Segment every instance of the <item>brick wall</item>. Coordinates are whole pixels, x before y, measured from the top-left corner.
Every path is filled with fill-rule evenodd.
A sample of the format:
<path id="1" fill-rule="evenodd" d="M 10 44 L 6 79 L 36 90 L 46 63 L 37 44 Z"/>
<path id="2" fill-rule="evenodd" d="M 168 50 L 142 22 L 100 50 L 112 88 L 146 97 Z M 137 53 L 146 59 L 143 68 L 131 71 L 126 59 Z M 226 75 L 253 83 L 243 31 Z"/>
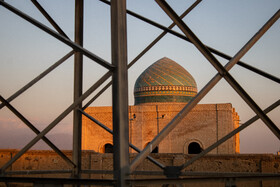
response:
<path id="1" fill-rule="evenodd" d="M 198 160 L 188 167 L 187 167 L 185 171 L 203 172 L 236 172 L 259 173 L 280 173 L 280 155 L 258 154 L 259 155 L 248 154 L 235 154 L 233 155 L 208 155 Z M 52 170 L 71 170 L 67 163 L 63 160 L 53 151 L 42 151 L 28 151 L 6 171 L 17 171 Z M 105 154 L 95 153 L 92 151 L 83 151 L 82 156 L 82 170 L 113 170 L 113 154 Z M 180 154 L 150 154 L 156 159 L 168 166 L 179 166 L 194 156 L 190 155 Z M 249 180 L 245 181 L 237 182 L 238 186 L 260 186 L 264 187 L 266 186 L 275 187 L 280 186 L 280 180 Z M 16 154 L 19 150 L 0 150 L 0 167 L 2 166 Z M 163 171 L 146 159 L 136 170 L 139 171 Z M 82 178 L 107 179 L 112 179 L 112 174 L 83 174 Z M 207 183 L 191 184 L 191 186 L 225 186 L 224 181 L 217 180 L 213 183 L 209 182 Z M 26 176 L 41 177 L 70 177 L 71 174 L 39 174 L 35 175 L 28 175 Z M 158 175 L 138 176 L 140 175 L 131 177 L 136 178 L 158 178 Z M 71 151 L 63 151 L 71 159 Z M 130 155 L 131 160 L 136 157 L 134 153 Z M 0 186 L 5 186 L 2 182 Z"/>
<path id="2" fill-rule="evenodd" d="M 182 120 L 164 140 L 159 144 L 159 153 L 188 153 L 188 145 L 192 142 L 196 142 L 204 149 L 209 146 L 228 133 L 239 126 L 239 120 L 238 115 L 234 110 L 230 104 L 199 104 L 185 117 Z M 145 104 L 133 106 L 129 106 L 129 112 L 130 142 L 140 149 L 142 149 L 170 122 L 185 105 L 186 104 L 174 104 L 159 103 L 155 104 Z M 112 143 L 112 135 L 105 131 L 96 124 L 85 117 L 83 117 L 83 137 L 82 146 L 83 150 L 92 150 L 98 152 L 102 152 L 102 147 L 107 143 Z M 111 107 L 90 107 L 85 111 L 103 124 L 112 129 L 112 111 Z M 211 152 L 213 154 L 230 154 L 239 153 L 239 136 L 237 135 L 227 141 Z"/>

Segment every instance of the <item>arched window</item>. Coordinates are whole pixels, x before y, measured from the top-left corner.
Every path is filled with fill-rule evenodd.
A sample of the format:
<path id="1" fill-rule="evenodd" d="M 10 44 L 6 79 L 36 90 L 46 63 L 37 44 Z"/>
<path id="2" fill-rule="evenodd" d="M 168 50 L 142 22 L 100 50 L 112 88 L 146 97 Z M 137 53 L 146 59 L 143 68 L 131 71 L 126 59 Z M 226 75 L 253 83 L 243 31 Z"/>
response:
<path id="1" fill-rule="evenodd" d="M 109 143 L 108 143 L 104 145 L 104 153 L 113 153 L 113 145 Z"/>
<path id="2" fill-rule="evenodd" d="M 202 150 L 202 149 L 199 143 L 195 142 L 193 142 L 189 144 L 188 149 L 188 154 L 198 154 L 203 151 Z"/>

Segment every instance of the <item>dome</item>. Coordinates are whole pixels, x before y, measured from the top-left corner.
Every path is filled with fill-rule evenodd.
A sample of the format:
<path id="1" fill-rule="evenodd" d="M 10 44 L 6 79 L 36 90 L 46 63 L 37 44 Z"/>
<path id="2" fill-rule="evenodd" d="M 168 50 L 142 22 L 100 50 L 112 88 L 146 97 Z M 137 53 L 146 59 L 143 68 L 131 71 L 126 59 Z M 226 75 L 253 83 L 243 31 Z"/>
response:
<path id="1" fill-rule="evenodd" d="M 196 83 L 192 75 L 176 62 L 168 58 L 164 57 L 154 63 L 145 70 L 137 79 L 134 87 L 134 91 L 135 105 L 146 103 L 165 103 L 169 102 L 182 103 L 187 103 L 195 96 L 197 92 L 197 88 Z"/>

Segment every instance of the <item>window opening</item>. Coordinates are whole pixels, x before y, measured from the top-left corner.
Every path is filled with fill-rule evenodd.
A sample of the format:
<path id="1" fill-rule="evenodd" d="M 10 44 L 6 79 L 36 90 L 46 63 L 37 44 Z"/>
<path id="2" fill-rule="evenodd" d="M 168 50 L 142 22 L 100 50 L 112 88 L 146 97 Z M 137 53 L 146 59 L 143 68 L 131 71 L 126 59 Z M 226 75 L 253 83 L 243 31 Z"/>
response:
<path id="1" fill-rule="evenodd" d="M 113 145 L 108 143 L 109 144 L 105 144 L 104 147 L 104 152 L 107 153 L 113 153 Z"/>
<path id="2" fill-rule="evenodd" d="M 189 144 L 188 149 L 188 154 L 198 154 L 202 152 L 202 149 L 200 145 L 196 142 L 193 142 Z"/>

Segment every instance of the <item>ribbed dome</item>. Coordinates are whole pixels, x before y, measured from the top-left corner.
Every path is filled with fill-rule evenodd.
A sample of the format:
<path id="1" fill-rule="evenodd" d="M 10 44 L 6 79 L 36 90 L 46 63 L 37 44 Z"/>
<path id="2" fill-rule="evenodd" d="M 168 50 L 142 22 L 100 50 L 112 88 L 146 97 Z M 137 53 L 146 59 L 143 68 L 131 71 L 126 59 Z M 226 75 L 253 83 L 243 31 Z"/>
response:
<path id="1" fill-rule="evenodd" d="M 196 83 L 194 79 L 189 72 L 188 72 L 181 66 L 174 61 L 168 58 L 164 57 L 156 62 L 150 66 L 140 75 L 136 81 L 134 88 L 135 105 L 145 103 L 172 102 L 187 103 L 195 96 L 197 92 L 197 88 Z"/>

